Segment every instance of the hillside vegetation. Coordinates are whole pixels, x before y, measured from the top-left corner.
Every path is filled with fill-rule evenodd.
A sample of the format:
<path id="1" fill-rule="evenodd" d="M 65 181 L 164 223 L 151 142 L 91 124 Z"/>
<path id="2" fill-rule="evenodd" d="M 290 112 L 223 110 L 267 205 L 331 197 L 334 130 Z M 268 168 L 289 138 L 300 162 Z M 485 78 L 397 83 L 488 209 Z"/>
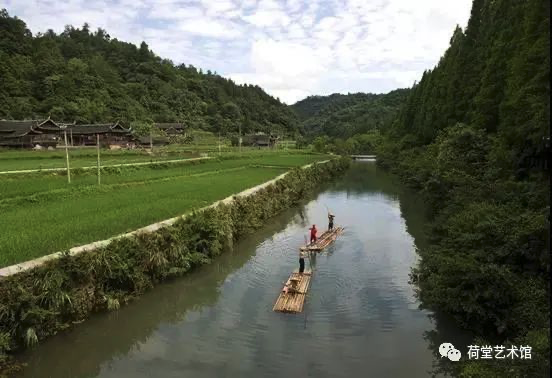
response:
<path id="1" fill-rule="evenodd" d="M 411 90 L 406 103 L 378 148 L 378 162 L 399 174 L 405 182 L 422 191 L 432 211 L 431 247 L 420 251 L 422 260 L 413 277 L 419 284 L 423 305 L 453 314 L 458 321 L 485 338 L 478 345 L 516 344 L 529 345 L 533 348 L 532 360 L 519 363 L 501 360 L 485 362 L 471 361 L 462 366 L 464 376 L 545 376 L 549 368 L 549 237 L 549 162 L 545 154 L 549 148 L 550 120 L 550 2 L 546 0 L 474 0 L 467 28 L 454 30 L 449 47 L 435 68 L 424 73 L 420 81 Z"/>
<path id="2" fill-rule="evenodd" d="M 313 137 L 324 135 L 335 138 L 347 139 L 355 135 L 382 129 L 395 118 L 399 108 L 406 99 L 409 89 L 399 89 L 386 94 L 370 94 L 360 93 L 344 95 L 340 94 L 333 94 L 329 96 L 311 96 L 298 102 L 291 106 L 301 121 L 302 128 L 307 137 Z"/>
<path id="3" fill-rule="evenodd" d="M 294 113 L 284 104 L 267 94 L 259 86 L 239 85 L 210 71 L 205 72 L 190 65 L 176 65 L 169 60 L 156 56 L 144 41 L 139 47 L 110 37 L 106 30 L 99 29 L 92 33 L 87 24 L 79 29 L 68 25 L 60 35 L 51 31 L 33 36 L 22 20 L 10 16 L 6 10 L 0 10 L 0 108 L 0 118 L 13 119 L 38 118 L 50 116 L 56 120 L 85 123 L 106 122 L 120 120 L 127 123 L 153 120 L 159 122 L 184 122 L 194 128 L 224 133 L 237 131 L 240 124 L 244 133 L 258 131 L 292 134 L 296 131 L 298 122 Z"/>

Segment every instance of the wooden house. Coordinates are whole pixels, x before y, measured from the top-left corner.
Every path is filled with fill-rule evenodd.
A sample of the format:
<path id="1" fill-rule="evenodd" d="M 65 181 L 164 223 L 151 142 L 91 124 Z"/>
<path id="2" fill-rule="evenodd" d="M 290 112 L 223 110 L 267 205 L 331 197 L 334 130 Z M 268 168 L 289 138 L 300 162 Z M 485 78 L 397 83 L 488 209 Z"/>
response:
<path id="1" fill-rule="evenodd" d="M 61 134 L 61 126 L 49 118 L 45 120 L 0 120 L 0 147 L 32 148 L 37 146 L 46 147 L 54 147 L 60 142 Z"/>
<path id="2" fill-rule="evenodd" d="M 183 137 L 185 140 L 187 136 L 186 127 L 183 123 L 155 123 L 154 126 L 157 130 L 162 131 L 162 135 L 166 136 L 166 141 L 160 137 L 156 137 L 157 143 L 153 143 L 156 144 L 177 143 L 183 141 Z"/>
<path id="3" fill-rule="evenodd" d="M 260 148 L 272 148 L 277 144 L 278 137 L 270 135 L 263 133 L 258 133 L 246 136 L 245 140 L 247 145 Z"/>
<path id="4" fill-rule="evenodd" d="M 75 146 L 87 146 L 96 145 L 97 140 L 96 139 L 98 134 L 100 138 L 100 144 L 104 146 L 114 146 L 127 147 L 133 144 L 133 137 L 131 132 L 131 128 L 126 128 L 118 122 L 114 123 L 96 124 L 68 124 L 66 129 L 67 131 L 68 144 Z"/>
<path id="5" fill-rule="evenodd" d="M 156 123 L 155 122 L 154 127 L 164 132 L 167 136 L 178 135 L 185 135 L 186 131 L 186 126 L 182 123 Z"/>

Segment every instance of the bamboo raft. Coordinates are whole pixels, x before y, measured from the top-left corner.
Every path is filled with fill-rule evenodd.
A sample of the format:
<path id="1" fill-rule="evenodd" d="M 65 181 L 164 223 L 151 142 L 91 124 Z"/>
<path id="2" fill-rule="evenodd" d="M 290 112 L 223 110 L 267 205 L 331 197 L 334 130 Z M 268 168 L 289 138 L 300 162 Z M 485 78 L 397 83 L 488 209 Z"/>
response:
<path id="1" fill-rule="evenodd" d="M 336 240 L 337 236 L 344 232 L 344 227 L 335 227 L 332 231 L 326 230 L 314 243 L 301 247 L 301 251 L 321 251 L 324 249 Z"/>
<path id="2" fill-rule="evenodd" d="M 306 271 L 302 274 L 297 272 L 293 272 L 287 281 L 276 302 L 273 308 L 273 311 L 289 313 L 299 313 L 303 311 L 303 307 L 306 297 L 312 275 L 312 271 Z M 288 290 L 287 293 L 284 291 L 287 286 Z"/>

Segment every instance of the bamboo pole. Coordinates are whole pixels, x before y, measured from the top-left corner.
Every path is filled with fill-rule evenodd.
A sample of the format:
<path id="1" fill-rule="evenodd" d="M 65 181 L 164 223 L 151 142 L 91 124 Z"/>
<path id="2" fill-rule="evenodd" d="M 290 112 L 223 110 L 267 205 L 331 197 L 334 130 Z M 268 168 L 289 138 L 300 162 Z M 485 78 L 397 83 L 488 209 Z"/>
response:
<path id="1" fill-rule="evenodd" d="M 100 155 L 100 151 L 99 134 L 96 134 L 97 138 L 97 180 L 98 185 L 101 185 L 101 170 Z"/>
<path id="2" fill-rule="evenodd" d="M 70 185 L 71 181 L 70 170 L 69 155 L 68 150 L 67 133 L 65 128 L 64 133 L 65 150 L 66 154 L 66 162 L 67 176 L 68 182 Z"/>

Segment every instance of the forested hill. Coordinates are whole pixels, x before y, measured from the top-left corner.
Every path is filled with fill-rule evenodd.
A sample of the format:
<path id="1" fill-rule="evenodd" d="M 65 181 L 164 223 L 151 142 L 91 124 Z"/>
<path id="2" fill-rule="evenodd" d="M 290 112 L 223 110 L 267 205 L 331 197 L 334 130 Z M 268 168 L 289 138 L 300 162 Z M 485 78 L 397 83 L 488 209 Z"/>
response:
<path id="1" fill-rule="evenodd" d="M 474 345 L 530 345 L 533 349 L 533 359 L 520 363 L 498 360 L 483 364 L 476 360 L 454 365 L 467 377 L 507 376 L 532 377 L 549 375 L 550 329 L 549 323 L 550 227 L 549 137 L 550 127 L 550 0 L 474 0 L 467 29 L 457 28 L 452 35 L 450 46 L 434 69 L 427 71 L 411 91 L 397 119 L 387 131 L 385 141 L 378 150 L 378 164 L 393 170 L 406 182 L 421 191 L 429 207 L 432 221 L 430 246 L 420 250 L 421 261 L 413 276 L 419 284 L 422 303 L 428 307 L 454 315 L 459 322 L 481 337 Z"/>
<path id="2" fill-rule="evenodd" d="M 346 139 L 358 134 L 363 134 L 371 130 L 380 129 L 395 119 L 401 105 L 405 102 L 409 89 L 399 89 L 386 94 L 370 94 L 360 93 L 344 95 L 340 94 L 333 94 L 329 96 L 311 96 L 296 103 L 291 106 L 302 122 L 301 126 L 305 134 L 312 137 L 322 135 L 338 138 Z"/>
<path id="3" fill-rule="evenodd" d="M 449 48 L 434 69 L 425 72 L 420 81 L 414 88 L 396 124 L 397 131 L 400 135 L 411 134 L 419 144 L 426 144 L 434 141 L 440 130 L 458 123 L 466 123 L 487 134 L 499 136 L 504 149 L 513 152 L 512 157 L 516 160 L 509 162 L 516 166 L 530 168 L 543 153 L 543 137 L 549 136 L 550 102 L 550 39 L 549 0 L 474 0 L 469 22 L 465 32 L 458 28 L 454 31 Z"/>
<path id="4" fill-rule="evenodd" d="M 328 96 L 322 96 L 318 95 L 310 96 L 293 104 L 292 107 L 299 117 L 300 120 L 303 121 L 321 112 L 326 112 L 329 110 L 338 110 L 367 100 L 376 95 L 363 93 L 346 94 L 335 93 Z"/>
<path id="5" fill-rule="evenodd" d="M 140 47 L 113 39 L 102 28 L 92 33 L 86 24 L 81 29 L 68 27 L 59 35 L 51 31 L 33 36 L 22 20 L 10 16 L 6 10 L 0 10 L 0 118 L 17 119 L 45 117 L 49 115 L 56 120 L 84 122 L 104 122 L 118 120 L 129 123 L 133 121 L 184 122 L 194 127 L 217 132 L 236 131 L 239 123 L 243 125 L 242 132 L 257 131 L 291 133 L 296 131 L 298 123 L 295 114 L 284 104 L 267 94 L 258 86 L 238 85 L 209 71 L 205 72 L 190 65 L 176 65 L 153 54 L 144 42 Z"/>

